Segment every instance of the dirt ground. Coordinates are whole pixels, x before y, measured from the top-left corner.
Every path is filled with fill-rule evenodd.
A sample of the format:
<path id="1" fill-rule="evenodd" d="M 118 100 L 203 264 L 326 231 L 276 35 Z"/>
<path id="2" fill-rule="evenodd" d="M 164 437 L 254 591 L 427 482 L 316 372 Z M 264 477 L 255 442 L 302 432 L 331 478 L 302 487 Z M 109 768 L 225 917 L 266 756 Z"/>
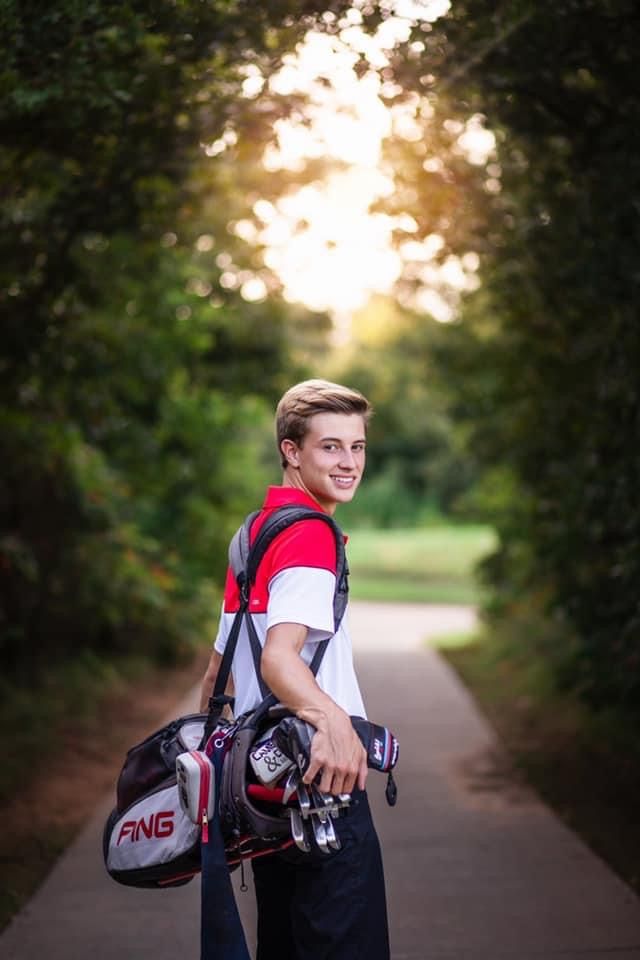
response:
<path id="1" fill-rule="evenodd" d="M 39 772 L 33 780 L 16 792 L 14 799 L 0 810 L 2 829 L 0 840 L 0 931 L 45 878 L 56 859 L 86 822 L 100 800 L 113 788 L 126 752 L 130 747 L 171 717 L 172 708 L 201 677 L 208 658 L 208 651 L 203 651 L 187 666 L 169 671 L 156 671 L 143 681 L 128 684 L 125 692 L 108 698 L 94 721 L 81 728 L 67 729 L 56 733 L 57 747 L 48 753 L 45 742 L 42 755 L 37 758 Z"/>

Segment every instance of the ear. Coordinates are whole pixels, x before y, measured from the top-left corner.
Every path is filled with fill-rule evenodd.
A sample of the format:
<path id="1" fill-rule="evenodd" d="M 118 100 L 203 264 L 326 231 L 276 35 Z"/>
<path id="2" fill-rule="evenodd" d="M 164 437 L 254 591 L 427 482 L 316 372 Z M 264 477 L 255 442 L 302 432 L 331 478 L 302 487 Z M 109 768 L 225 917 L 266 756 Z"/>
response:
<path id="1" fill-rule="evenodd" d="M 296 443 L 292 439 L 284 438 L 281 443 L 280 448 L 284 458 L 287 462 L 287 465 L 297 469 L 299 466 L 299 449 Z"/>

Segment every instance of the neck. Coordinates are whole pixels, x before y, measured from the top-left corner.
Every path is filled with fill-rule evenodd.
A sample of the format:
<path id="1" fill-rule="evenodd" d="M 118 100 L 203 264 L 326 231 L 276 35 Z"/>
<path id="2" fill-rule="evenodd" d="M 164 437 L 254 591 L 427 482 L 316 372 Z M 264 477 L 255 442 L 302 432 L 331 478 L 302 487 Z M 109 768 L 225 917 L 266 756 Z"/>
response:
<path id="1" fill-rule="evenodd" d="M 301 479 L 298 471 L 287 468 L 283 471 L 282 484 L 283 487 L 292 488 L 302 491 L 314 500 L 321 508 L 324 512 L 332 516 L 335 512 L 336 508 L 336 504 L 332 502 L 328 503 L 321 500 L 311 491 L 306 486 Z"/>

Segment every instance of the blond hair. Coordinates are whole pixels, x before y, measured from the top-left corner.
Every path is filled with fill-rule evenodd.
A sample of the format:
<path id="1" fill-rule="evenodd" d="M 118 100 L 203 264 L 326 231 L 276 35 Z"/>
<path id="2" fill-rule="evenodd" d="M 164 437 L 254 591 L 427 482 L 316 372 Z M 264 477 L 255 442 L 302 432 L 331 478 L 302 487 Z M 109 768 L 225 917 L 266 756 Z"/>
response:
<path id="1" fill-rule="evenodd" d="M 279 401 L 276 411 L 276 434 L 279 454 L 281 451 L 281 444 L 284 439 L 289 439 L 301 446 L 308 431 L 310 418 L 318 413 L 327 412 L 350 415 L 357 414 L 361 416 L 366 427 L 372 413 L 372 408 L 368 400 L 359 392 L 347 387 L 321 379 L 311 379 L 297 384 L 290 388 Z M 287 466 L 287 460 L 281 455 L 283 468 Z"/>

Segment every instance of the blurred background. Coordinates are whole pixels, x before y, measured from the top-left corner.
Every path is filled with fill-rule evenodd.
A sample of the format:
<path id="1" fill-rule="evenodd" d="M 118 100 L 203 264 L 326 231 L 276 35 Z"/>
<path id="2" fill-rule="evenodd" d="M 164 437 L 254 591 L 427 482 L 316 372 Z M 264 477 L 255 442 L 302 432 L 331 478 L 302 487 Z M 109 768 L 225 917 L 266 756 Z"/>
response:
<path id="1" fill-rule="evenodd" d="M 60 1 L 46 6 L 9 0 L 1 5 L 0 462 L 0 714 L 7 755 L 0 790 L 6 804 L 32 747 L 79 715 L 87 725 L 115 689 L 132 696 L 154 669 L 184 667 L 209 647 L 214 634 L 229 536 L 279 475 L 272 425 L 273 405 L 289 384 L 314 375 L 360 388 L 374 404 L 366 479 L 355 502 L 337 516 L 349 535 L 354 598 L 480 605 L 483 627 L 475 636 L 450 637 L 443 650 L 481 700 L 528 776 L 633 884 L 640 878 L 640 837 L 632 809 L 640 779 L 640 499 L 639 322 L 640 107 L 635 64 L 640 22 L 629 0 L 489 2 L 485 0 L 358 0 L 354 3 L 232 0 Z"/>

